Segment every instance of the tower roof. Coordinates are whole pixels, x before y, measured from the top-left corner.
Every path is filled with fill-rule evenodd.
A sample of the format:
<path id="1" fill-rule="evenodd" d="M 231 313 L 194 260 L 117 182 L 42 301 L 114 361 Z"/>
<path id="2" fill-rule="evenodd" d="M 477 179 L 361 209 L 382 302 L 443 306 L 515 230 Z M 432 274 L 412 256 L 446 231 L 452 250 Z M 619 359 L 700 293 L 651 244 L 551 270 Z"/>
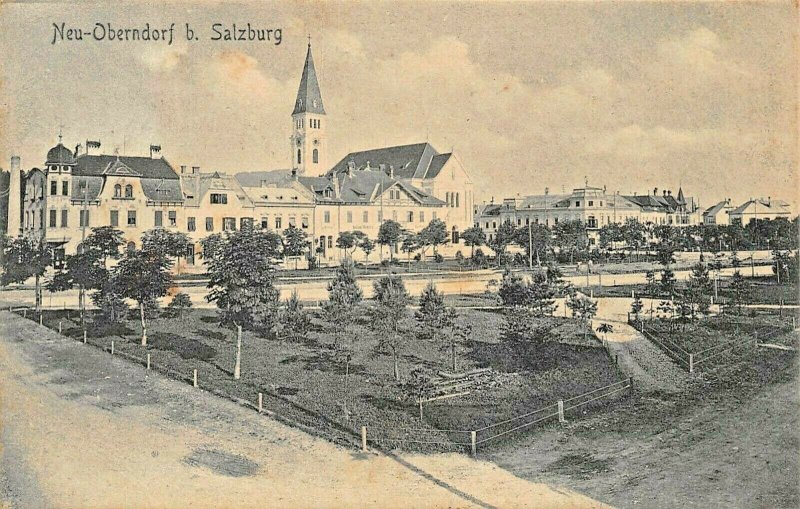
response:
<path id="1" fill-rule="evenodd" d="M 309 44 L 304 66 L 295 104 L 292 114 L 305 113 L 325 114 L 319 85 L 311 51 L 311 45 Z"/>

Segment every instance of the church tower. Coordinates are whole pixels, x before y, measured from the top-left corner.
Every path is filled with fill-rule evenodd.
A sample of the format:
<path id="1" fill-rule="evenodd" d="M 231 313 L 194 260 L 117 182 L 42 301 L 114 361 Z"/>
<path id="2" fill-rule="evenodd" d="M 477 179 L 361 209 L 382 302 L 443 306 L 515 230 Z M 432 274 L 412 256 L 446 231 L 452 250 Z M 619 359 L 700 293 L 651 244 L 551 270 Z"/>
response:
<path id="1" fill-rule="evenodd" d="M 311 49 L 310 40 L 299 87 L 292 115 L 292 134 L 291 138 L 292 168 L 297 170 L 299 175 L 320 175 L 328 170 L 327 161 L 326 131 L 327 123 Z"/>

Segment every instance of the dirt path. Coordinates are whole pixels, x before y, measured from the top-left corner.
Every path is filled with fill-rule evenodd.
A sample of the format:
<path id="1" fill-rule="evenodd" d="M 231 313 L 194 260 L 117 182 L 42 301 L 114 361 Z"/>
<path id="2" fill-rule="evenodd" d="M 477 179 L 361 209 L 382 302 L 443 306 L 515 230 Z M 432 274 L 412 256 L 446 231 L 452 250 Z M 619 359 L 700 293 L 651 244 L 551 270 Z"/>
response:
<path id="1" fill-rule="evenodd" d="M 619 368 L 627 375 L 634 378 L 636 383 L 642 385 L 645 390 L 660 390 L 668 392 L 680 391 L 690 379 L 688 373 L 677 365 L 655 345 L 627 323 L 627 313 L 630 307 L 630 298 L 598 298 L 598 310 L 594 322 L 595 327 L 600 323 L 608 323 L 613 326 L 614 331 L 606 335 L 609 350 L 613 356 L 617 356 Z"/>
<path id="2" fill-rule="evenodd" d="M 0 312 L 0 424 L 2 428 L 2 459 L 0 465 L 0 498 L 13 507 L 520 507 L 602 508 L 601 504 L 571 491 L 519 479 L 487 461 L 476 461 L 462 455 L 405 456 L 396 457 L 346 450 L 288 427 L 252 411 L 65 338 L 4 312 Z"/>

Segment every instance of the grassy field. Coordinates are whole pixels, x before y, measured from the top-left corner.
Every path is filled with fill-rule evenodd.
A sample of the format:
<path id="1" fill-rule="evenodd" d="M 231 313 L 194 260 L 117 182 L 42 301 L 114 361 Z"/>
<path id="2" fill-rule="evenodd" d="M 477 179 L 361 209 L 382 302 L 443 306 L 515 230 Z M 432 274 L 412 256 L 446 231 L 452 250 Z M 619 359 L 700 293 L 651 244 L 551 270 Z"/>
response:
<path id="1" fill-rule="evenodd" d="M 198 370 L 199 386 L 224 396 L 256 404 L 258 392 L 264 393 L 264 407 L 313 432 L 339 443 L 355 444 L 360 426 L 368 425 L 372 439 L 382 437 L 384 446 L 423 451 L 461 449 L 456 443 L 469 442 L 469 434 L 434 431 L 443 429 L 472 430 L 621 380 L 619 373 L 597 341 L 584 342 L 581 326 L 564 318 L 550 319 L 541 343 L 520 345 L 499 341 L 503 318 L 494 311 L 462 310 L 460 319 L 473 327 L 473 339 L 458 351 L 458 371 L 491 366 L 492 378 L 468 394 L 426 404 L 422 420 L 416 400 L 393 379 L 391 354 L 378 350 L 378 340 L 368 328 L 368 318 L 362 314 L 354 319 L 352 357 L 348 368 L 335 345 L 328 324 L 315 316 L 314 329 L 303 343 L 265 339 L 245 330 L 243 336 L 241 380 L 233 380 L 236 334 L 220 325 L 213 310 L 194 310 L 185 319 L 155 319 L 148 325 L 148 346 L 140 346 L 141 327 L 136 319 L 110 326 L 87 320 L 88 342 L 108 350 L 113 339 L 115 352 L 144 364 L 148 352 L 155 369 L 167 371 L 170 375 L 190 382 L 194 368 Z M 449 354 L 441 345 L 415 338 L 413 320 L 410 316 L 402 323 L 405 340 L 400 353 L 401 382 L 406 382 L 412 369 L 419 366 L 431 372 L 448 371 Z M 66 310 L 44 313 L 44 325 L 57 330 L 61 320 L 64 334 L 80 340 L 83 333 L 74 310 L 66 321 Z M 438 442 L 434 444 L 414 444 L 410 440 Z"/>

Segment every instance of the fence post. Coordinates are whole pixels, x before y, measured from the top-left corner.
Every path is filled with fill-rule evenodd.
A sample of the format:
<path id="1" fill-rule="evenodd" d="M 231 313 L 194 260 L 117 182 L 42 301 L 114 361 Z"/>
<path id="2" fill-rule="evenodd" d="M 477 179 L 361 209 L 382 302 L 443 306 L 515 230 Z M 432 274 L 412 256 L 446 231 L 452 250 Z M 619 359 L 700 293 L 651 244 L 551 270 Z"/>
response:
<path id="1" fill-rule="evenodd" d="M 258 409 L 259 413 L 263 412 L 263 393 L 259 392 L 258 395 Z"/>
<path id="2" fill-rule="evenodd" d="M 362 425 L 361 430 L 361 436 L 362 450 L 363 452 L 367 452 L 368 448 L 367 447 L 367 427 Z"/>
<path id="3" fill-rule="evenodd" d="M 147 370 L 150 370 L 151 368 L 151 355 L 149 352 L 147 355 Z"/>
<path id="4" fill-rule="evenodd" d="M 421 421 L 423 418 L 423 403 L 421 397 L 418 402 L 419 402 L 419 417 Z"/>
<path id="5" fill-rule="evenodd" d="M 629 385 L 630 393 L 632 396 L 633 392 L 633 385 L 634 381 L 633 377 L 629 377 Z"/>
<path id="6" fill-rule="evenodd" d="M 61 320 L 59 321 L 58 330 L 59 334 L 63 333 L 62 332 L 62 322 Z"/>
<path id="7" fill-rule="evenodd" d="M 694 370 L 694 354 L 689 353 L 689 373 L 692 374 Z"/>
<path id="8" fill-rule="evenodd" d="M 198 387 L 198 378 L 197 369 L 194 369 L 193 372 L 193 385 L 195 388 Z"/>
<path id="9" fill-rule="evenodd" d="M 111 343 L 111 355 L 114 355 L 114 340 L 112 340 Z"/>
<path id="10" fill-rule="evenodd" d="M 634 299 L 635 299 L 635 290 L 632 290 L 631 293 L 631 298 Z"/>
<path id="11" fill-rule="evenodd" d="M 473 457 L 476 456 L 476 436 L 477 432 L 476 431 L 472 431 L 470 432 L 471 438 L 471 453 Z"/>
<path id="12" fill-rule="evenodd" d="M 564 405 L 563 400 L 558 400 L 557 404 L 558 406 L 558 415 L 559 423 L 565 423 L 566 421 L 564 417 Z"/>
<path id="13" fill-rule="evenodd" d="M 83 343 L 86 344 L 87 342 L 87 332 L 84 328 L 83 335 Z"/>
<path id="14" fill-rule="evenodd" d="M 40 313 L 39 322 L 40 327 L 42 324 L 43 326 L 43 313 Z"/>
<path id="15" fill-rule="evenodd" d="M 23 309 L 23 318 L 27 318 L 27 309 Z"/>
<path id="16" fill-rule="evenodd" d="M 240 379 L 241 361 L 241 344 L 242 330 L 241 326 L 237 326 L 237 347 L 235 364 L 234 371 L 234 379 Z"/>

